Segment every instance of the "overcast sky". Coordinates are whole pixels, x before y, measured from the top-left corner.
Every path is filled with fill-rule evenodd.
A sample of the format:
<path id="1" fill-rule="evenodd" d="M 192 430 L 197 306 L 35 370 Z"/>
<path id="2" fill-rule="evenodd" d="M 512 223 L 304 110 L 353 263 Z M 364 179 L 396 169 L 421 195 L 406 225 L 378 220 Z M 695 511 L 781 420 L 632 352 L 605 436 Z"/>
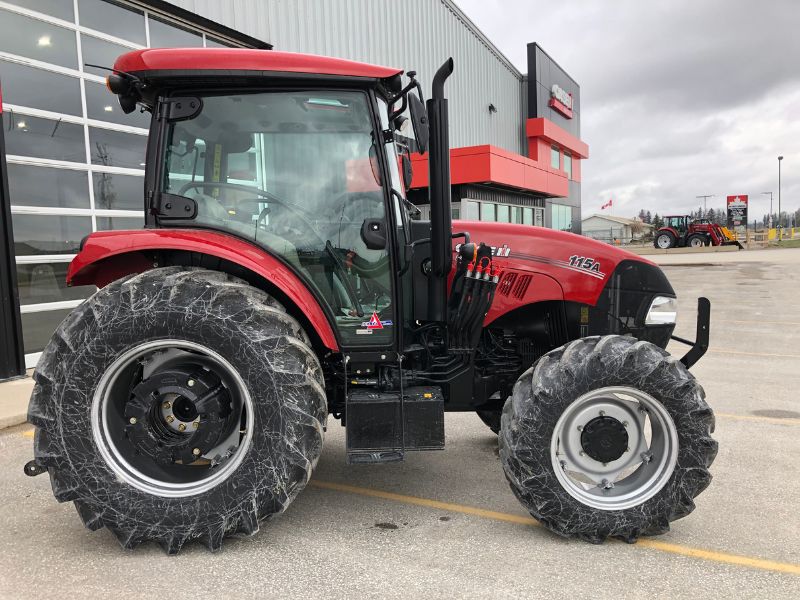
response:
<path id="1" fill-rule="evenodd" d="M 751 218 L 768 212 L 769 198 L 759 192 L 774 191 L 774 212 L 777 208 L 777 155 L 785 155 L 782 167 L 782 210 L 800 208 L 800 0 L 549 0 L 455 0 L 464 11 L 522 72 L 526 72 L 526 43 L 536 41 L 579 83 L 581 89 L 582 139 L 590 145 L 590 157 L 582 166 L 582 198 L 584 215 L 599 212 L 599 206 L 613 196 L 615 215 L 631 216 L 642 207 L 661 214 L 688 211 L 698 206 L 697 195 L 715 194 L 708 207 L 723 207 L 728 194 L 750 194 Z"/>

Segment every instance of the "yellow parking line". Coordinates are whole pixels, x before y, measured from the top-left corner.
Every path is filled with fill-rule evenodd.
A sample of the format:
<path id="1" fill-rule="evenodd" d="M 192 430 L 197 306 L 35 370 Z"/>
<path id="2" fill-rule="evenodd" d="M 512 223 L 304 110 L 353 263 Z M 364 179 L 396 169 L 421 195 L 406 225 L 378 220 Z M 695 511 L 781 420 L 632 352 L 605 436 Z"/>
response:
<path id="1" fill-rule="evenodd" d="M 766 417 L 751 415 L 741 415 L 715 412 L 715 416 L 727 419 L 749 421 L 757 421 L 782 425 L 800 425 L 800 418 L 788 418 Z"/>
<path id="2" fill-rule="evenodd" d="M 319 480 L 310 480 L 309 485 L 318 488 L 382 499 L 485 518 L 529 526 L 539 526 L 538 522 L 532 518 L 468 506 L 373 489 Z M 800 565 L 780 562 L 697 548 L 651 539 L 640 539 L 636 545 L 661 551 L 710 561 L 796 575 L 800 575 Z"/>
<path id="3" fill-rule="evenodd" d="M 465 514 L 490 519 L 530 526 L 539 526 L 538 522 L 530 517 L 498 512 L 485 509 L 438 501 L 430 499 L 411 496 L 367 488 L 317 480 L 310 480 L 309 485 L 330 490 L 361 495 L 376 498 L 389 500 L 436 509 Z"/>

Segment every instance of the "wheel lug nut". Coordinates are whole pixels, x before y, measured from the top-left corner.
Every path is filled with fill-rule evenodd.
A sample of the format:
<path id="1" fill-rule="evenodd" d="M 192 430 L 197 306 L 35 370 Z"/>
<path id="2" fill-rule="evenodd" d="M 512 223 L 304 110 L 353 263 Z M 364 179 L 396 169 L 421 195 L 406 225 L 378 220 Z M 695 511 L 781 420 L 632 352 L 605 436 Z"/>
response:
<path id="1" fill-rule="evenodd" d="M 129 419 L 129 423 L 132 425 L 136 424 L 137 423 L 137 419 L 136 417 L 132 417 Z"/>
<path id="2" fill-rule="evenodd" d="M 174 420 L 174 419 L 173 415 L 167 415 L 166 420 L 168 423 L 172 423 Z"/>
<path id="3" fill-rule="evenodd" d="M 190 378 L 187 382 L 187 384 L 189 387 L 193 387 L 195 384 L 195 380 L 191 379 Z"/>
<path id="4" fill-rule="evenodd" d="M 579 425 L 578 427 L 577 425 L 577 430 L 579 431 L 583 431 L 583 426 Z"/>
<path id="5" fill-rule="evenodd" d="M 626 429 L 629 425 L 628 421 L 624 421 L 623 423 L 623 427 L 626 427 Z"/>
<path id="6" fill-rule="evenodd" d="M 199 421 L 195 421 L 194 423 L 193 421 L 193 428 L 196 429 L 199 427 Z"/>
<path id="7" fill-rule="evenodd" d="M 194 448 L 192 452 L 194 456 L 198 456 L 201 454 L 201 450 L 198 448 Z"/>
<path id="8" fill-rule="evenodd" d="M 182 432 L 185 431 L 186 427 L 187 426 L 183 423 L 180 423 L 178 426 L 178 430 Z"/>
<path id="9" fill-rule="evenodd" d="M 605 417 L 605 411 L 601 411 L 603 410 L 599 411 L 599 416 L 603 417 L 604 415 Z"/>
<path id="10" fill-rule="evenodd" d="M 582 456 L 586 455 L 585 454 L 583 451 L 579 451 L 579 455 Z"/>
<path id="11" fill-rule="evenodd" d="M 165 401 L 162 405 L 162 408 L 165 409 L 169 409 L 171 408 L 171 404 L 169 401 Z"/>

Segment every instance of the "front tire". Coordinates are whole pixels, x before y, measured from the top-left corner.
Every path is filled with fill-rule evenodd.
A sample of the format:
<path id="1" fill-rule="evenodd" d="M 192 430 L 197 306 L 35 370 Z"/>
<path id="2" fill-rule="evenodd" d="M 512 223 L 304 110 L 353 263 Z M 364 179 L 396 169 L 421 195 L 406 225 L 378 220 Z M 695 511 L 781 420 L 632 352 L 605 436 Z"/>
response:
<path id="1" fill-rule="evenodd" d="M 42 355 L 34 375 L 36 383 L 29 407 L 29 421 L 35 425 L 35 458 L 49 473 L 54 494 L 59 501 L 72 501 L 88 529 L 110 528 L 125 549 L 152 540 L 174 554 L 188 541 L 198 539 L 213 551 L 221 547 L 223 538 L 231 534 L 253 535 L 260 521 L 284 511 L 306 484 L 321 452 L 326 403 L 320 365 L 298 323 L 269 295 L 221 272 L 159 268 L 118 281 L 98 291 L 64 320 Z"/>
<path id="2" fill-rule="evenodd" d="M 687 241 L 687 246 L 693 248 L 701 248 L 707 244 L 706 236 L 699 234 L 694 234 L 689 237 Z"/>
<path id="3" fill-rule="evenodd" d="M 655 535 L 669 530 L 669 523 L 690 513 L 695 507 L 693 499 L 708 486 L 712 478 L 708 470 L 717 453 L 717 443 L 709 436 L 714 427 L 713 412 L 705 402 L 703 390 L 682 364 L 656 345 L 629 337 L 609 336 L 578 339 L 545 355 L 519 379 L 504 408 L 499 442 L 500 454 L 511 489 L 532 515 L 551 531 L 566 537 L 575 536 L 597 544 L 612 536 L 633 542 L 641 535 Z"/>

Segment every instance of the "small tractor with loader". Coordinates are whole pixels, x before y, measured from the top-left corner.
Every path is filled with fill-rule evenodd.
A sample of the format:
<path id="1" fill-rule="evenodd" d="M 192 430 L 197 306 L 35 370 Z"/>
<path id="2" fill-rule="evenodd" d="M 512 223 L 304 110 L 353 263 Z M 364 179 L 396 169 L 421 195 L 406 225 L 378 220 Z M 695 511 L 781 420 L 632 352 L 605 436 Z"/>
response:
<path id="1" fill-rule="evenodd" d="M 24 466 L 28 476 L 48 473 L 55 498 L 72 502 L 90 530 L 108 527 L 126 549 L 151 540 L 172 554 L 194 539 L 217 551 L 227 535 L 255 535 L 261 522 L 284 511 L 308 482 L 321 453 L 329 416 L 346 427 L 346 460 L 353 464 L 400 461 L 410 452 L 445 448 L 444 412 L 475 412 L 499 437 L 500 458 L 511 489 L 533 516 L 553 532 L 598 543 L 611 536 L 630 541 L 663 532 L 694 509 L 694 498 L 707 487 L 718 444 L 711 438 L 715 419 L 700 385 L 688 370 L 708 349 L 710 303 L 700 297 L 695 341 L 673 337 L 677 310 L 675 292 L 662 271 L 649 260 L 583 237 L 533 226 L 451 220 L 447 80 L 454 68 L 451 58 L 436 72 L 427 104 L 414 73 L 334 58 L 249 49 L 144 49 L 118 58 L 107 84 L 127 113 L 139 107 L 151 113 L 143 194 L 144 230 L 96 232 L 85 238 L 66 275 L 70 285 L 94 285 L 100 289 L 64 319 L 38 361 L 28 419 L 36 428 L 33 459 Z M 410 159 L 396 141 L 398 128 L 410 119 L 419 152 L 429 152 L 430 220 L 418 220 L 418 209 L 405 197 L 411 174 Z M 680 360 L 664 350 L 672 338 L 691 346 Z"/>
<path id="2" fill-rule="evenodd" d="M 742 249 L 742 245 L 728 228 L 714 223 L 707 219 L 693 219 L 685 214 L 677 216 L 664 216 L 664 225 L 656 231 L 654 238 L 654 246 L 659 249 L 667 249 L 675 247 L 686 247 L 697 248 L 705 246 L 714 246 L 735 245 Z"/>

